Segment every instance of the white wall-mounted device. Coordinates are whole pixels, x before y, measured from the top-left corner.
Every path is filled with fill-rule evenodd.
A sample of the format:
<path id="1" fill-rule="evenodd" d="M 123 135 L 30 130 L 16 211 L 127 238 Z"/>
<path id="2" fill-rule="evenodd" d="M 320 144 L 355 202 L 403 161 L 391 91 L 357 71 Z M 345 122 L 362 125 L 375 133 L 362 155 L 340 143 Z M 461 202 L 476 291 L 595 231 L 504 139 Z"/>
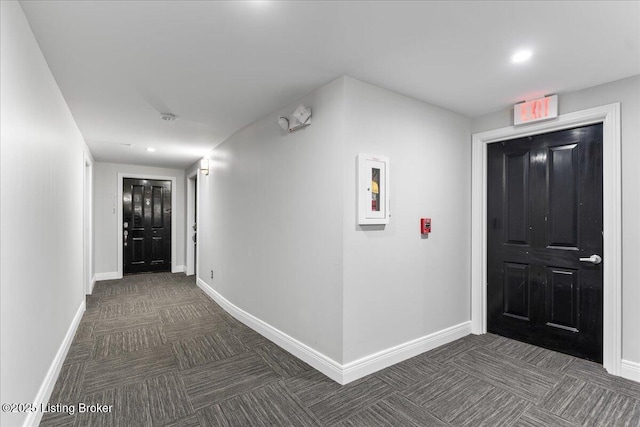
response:
<path id="1" fill-rule="evenodd" d="M 288 118 L 283 116 L 279 117 L 278 122 L 281 128 L 290 132 L 303 128 L 311 124 L 311 109 L 306 107 L 301 103 Z"/>
<path id="2" fill-rule="evenodd" d="M 357 196 L 358 216 L 358 225 L 382 225 L 389 224 L 390 218 L 389 163 L 389 158 L 385 156 L 366 154 L 361 153 L 357 157 L 357 180 L 358 192 Z"/>

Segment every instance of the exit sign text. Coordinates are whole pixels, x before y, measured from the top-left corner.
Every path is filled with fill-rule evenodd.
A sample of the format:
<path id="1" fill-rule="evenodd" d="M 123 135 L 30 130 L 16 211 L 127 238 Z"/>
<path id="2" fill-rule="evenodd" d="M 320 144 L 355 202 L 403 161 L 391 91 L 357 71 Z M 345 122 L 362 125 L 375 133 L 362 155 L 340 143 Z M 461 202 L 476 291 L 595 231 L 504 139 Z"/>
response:
<path id="1" fill-rule="evenodd" d="M 514 125 L 530 123 L 558 117 L 558 110 L 557 106 L 558 98 L 556 95 L 546 97 L 520 103 L 514 106 Z"/>

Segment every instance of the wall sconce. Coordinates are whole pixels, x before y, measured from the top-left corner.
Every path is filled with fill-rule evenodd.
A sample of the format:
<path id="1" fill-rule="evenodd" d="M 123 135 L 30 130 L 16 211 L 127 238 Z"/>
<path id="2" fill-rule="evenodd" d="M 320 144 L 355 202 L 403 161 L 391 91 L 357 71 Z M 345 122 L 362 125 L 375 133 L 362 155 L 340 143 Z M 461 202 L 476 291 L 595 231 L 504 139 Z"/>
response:
<path id="1" fill-rule="evenodd" d="M 208 175 L 209 173 L 209 159 L 205 158 L 203 158 L 200 163 L 200 170 L 203 175 Z"/>
<path id="2" fill-rule="evenodd" d="M 288 118 L 283 116 L 279 117 L 278 122 L 281 128 L 290 132 L 303 128 L 311 124 L 311 109 L 306 107 L 301 103 Z"/>

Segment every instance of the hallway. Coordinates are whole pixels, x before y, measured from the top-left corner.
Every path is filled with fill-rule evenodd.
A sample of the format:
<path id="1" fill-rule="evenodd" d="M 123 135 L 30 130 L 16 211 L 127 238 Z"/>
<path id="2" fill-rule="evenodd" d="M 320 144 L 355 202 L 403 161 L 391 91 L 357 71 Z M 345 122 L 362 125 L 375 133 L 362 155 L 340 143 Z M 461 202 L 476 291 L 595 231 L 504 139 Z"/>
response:
<path id="1" fill-rule="evenodd" d="M 4 0 L 0 2 L 0 169 L 2 173 L 0 227 L 0 385 L 2 426 L 169 425 L 630 425 L 640 427 L 640 272 L 640 167 L 640 19 L 640 1 L 461 2 L 355 2 L 201 1 L 125 2 Z M 588 162 L 570 142 L 545 153 L 525 150 L 510 158 L 508 210 L 520 220 L 508 222 L 490 209 L 488 154 L 492 144 L 602 124 L 602 161 Z M 486 334 L 499 311 L 526 325 L 558 327 L 562 344 L 586 330 L 594 332 L 600 366 Z M 508 230 L 504 241 L 525 251 L 525 257 L 488 263 L 489 230 Z M 509 275 L 510 299 L 489 298 L 489 273 L 501 270 Z M 559 165 L 567 163 L 581 170 L 603 169 L 587 190 L 569 190 L 582 179 Z M 170 273 L 127 276 L 126 261 L 134 258 Z M 601 194 L 602 215 L 590 216 L 577 211 L 583 196 Z M 543 163 L 558 185 L 542 198 Z M 546 245 L 561 248 L 558 256 L 532 254 L 526 245 L 541 248 Z M 145 181 L 164 181 L 166 190 L 148 190 Z M 540 295 L 543 290 L 548 302 L 544 319 Z M 525 203 L 529 192 L 545 202 Z M 586 229 L 595 244 L 583 245 Z M 124 207 L 135 202 L 132 220 Z"/>
<path id="2" fill-rule="evenodd" d="M 640 426 L 640 384 L 607 374 L 596 364 L 492 335 L 469 336 L 343 386 L 334 382 L 237 321 L 223 310 L 193 283 L 193 278 L 178 274 L 159 273 L 125 277 L 121 280 L 99 282 L 95 288 L 55 386 L 49 405 L 70 405 L 77 411 L 73 416 L 52 412 L 44 415 L 41 426 L 141 426 L 356 425 L 365 426 L 388 425 L 441 426 L 447 425 L 582 426 Z M 79 403 L 111 406 L 106 413 L 77 413 Z"/>

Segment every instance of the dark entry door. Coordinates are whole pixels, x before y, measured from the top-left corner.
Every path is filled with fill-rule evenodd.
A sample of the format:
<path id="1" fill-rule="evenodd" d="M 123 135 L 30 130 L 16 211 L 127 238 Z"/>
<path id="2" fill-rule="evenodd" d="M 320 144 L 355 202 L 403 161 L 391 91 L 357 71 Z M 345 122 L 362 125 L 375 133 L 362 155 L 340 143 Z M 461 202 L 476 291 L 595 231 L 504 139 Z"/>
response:
<path id="1" fill-rule="evenodd" d="M 488 148 L 488 222 L 487 227 L 488 261 L 487 319 L 490 332 L 602 363 L 603 263 L 598 258 L 603 256 L 602 211 L 602 123 L 583 127 L 491 144 Z"/>
<path id="2" fill-rule="evenodd" d="M 171 181 L 123 178 L 123 250 L 124 274 L 146 272 L 171 271 Z"/>

